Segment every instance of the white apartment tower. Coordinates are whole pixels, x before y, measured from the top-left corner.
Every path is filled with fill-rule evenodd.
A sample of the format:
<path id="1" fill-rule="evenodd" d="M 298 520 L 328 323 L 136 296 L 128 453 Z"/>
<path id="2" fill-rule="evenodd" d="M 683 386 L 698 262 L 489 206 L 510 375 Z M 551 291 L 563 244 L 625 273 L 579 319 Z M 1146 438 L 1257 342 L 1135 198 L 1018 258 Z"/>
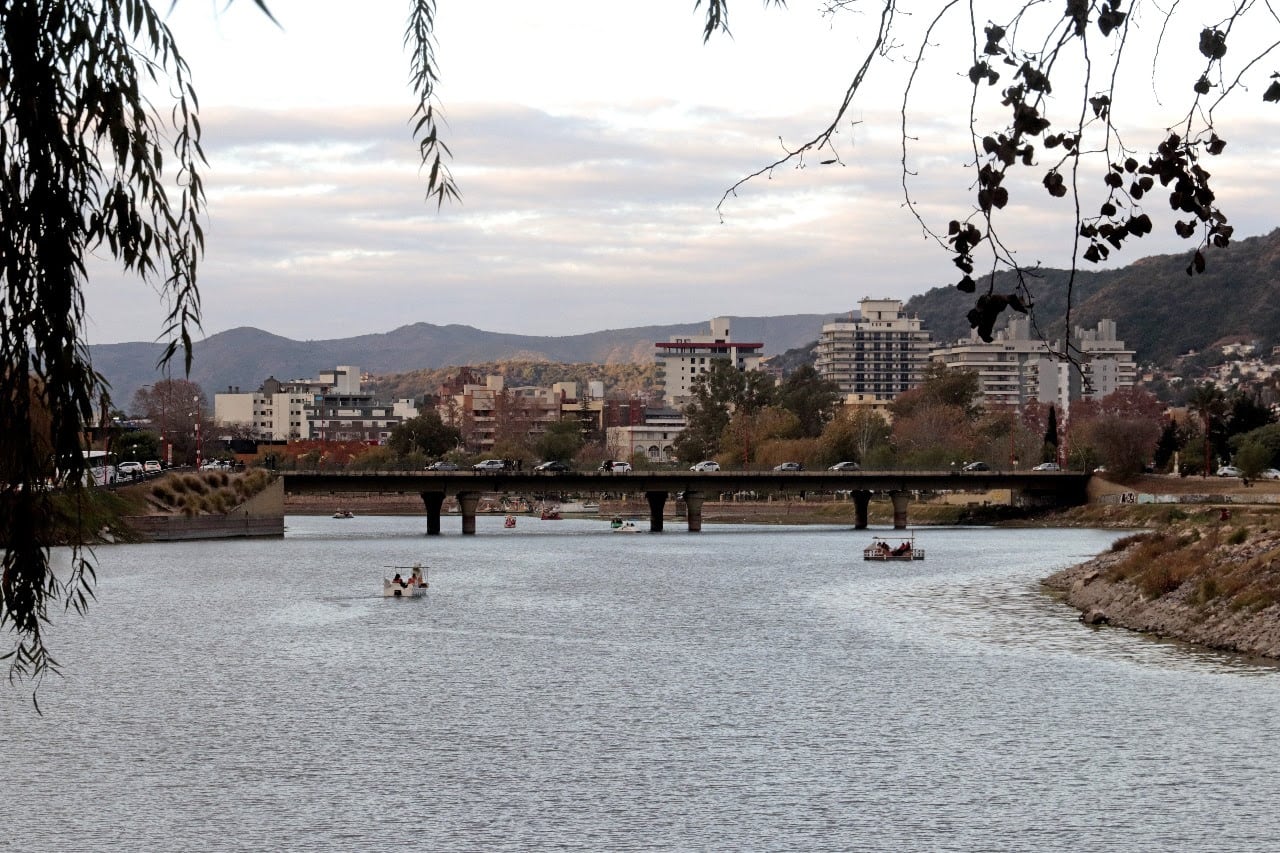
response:
<path id="1" fill-rule="evenodd" d="M 681 408 L 689 401 L 693 384 L 697 377 L 710 371 L 716 360 L 727 360 L 741 371 L 758 370 L 762 360 L 763 343 L 732 342 L 731 337 L 730 321 L 728 317 L 718 317 L 711 320 L 711 334 L 655 343 L 658 371 L 667 403 L 677 409 Z"/>
<path id="2" fill-rule="evenodd" d="M 859 304 L 859 318 L 839 319 L 823 325 L 818 343 L 815 367 L 821 378 L 835 383 L 848 402 L 871 403 L 892 401 L 899 394 L 919 384 L 929 360 L 932 343 L 930 334 L 916 317 L 902 314 L 903 302 L 891 299 L 862 299 Z"/>
<path id="3" fill-rule="evenodd" d="M 1136 381 L 1135 353 L 1117 339 L 1115 321 L 1104 319 L 1092 330 L 1075 327 L 1072 340 L 1080 365 L 1079 371 L 1069 362 L 1054 354 L 1061 343 L 1050 344 L 1032 336 L 1028 318 L 1016 315 L 989 343 L 981 341 L 976 334 L 934 350 L 933 359 L 951 368 L 966 369 L 978 374 L 980 391 L 987 405 L 1018 406 L 1031 400 L 1054 405 L 1064 414 L 1069 411 L 1070 400 L 1084 398 L 1099 399 L 1119 389 L 1132 388 Z"/>

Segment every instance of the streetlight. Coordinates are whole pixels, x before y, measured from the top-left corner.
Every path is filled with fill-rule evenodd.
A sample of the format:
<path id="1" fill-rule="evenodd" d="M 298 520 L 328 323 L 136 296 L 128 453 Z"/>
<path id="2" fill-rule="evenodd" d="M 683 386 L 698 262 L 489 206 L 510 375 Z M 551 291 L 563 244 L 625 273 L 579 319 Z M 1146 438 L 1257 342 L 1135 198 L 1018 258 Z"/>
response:
<path id="1" fill-rule="evenodd" d="M 198 470 L 201 464 L 201 449 L 200 426 L 200 399 L 198 395 L 193 397 L 193 400 L 196 410 L 193 414 L 195 421 L 195 465 Z"/>

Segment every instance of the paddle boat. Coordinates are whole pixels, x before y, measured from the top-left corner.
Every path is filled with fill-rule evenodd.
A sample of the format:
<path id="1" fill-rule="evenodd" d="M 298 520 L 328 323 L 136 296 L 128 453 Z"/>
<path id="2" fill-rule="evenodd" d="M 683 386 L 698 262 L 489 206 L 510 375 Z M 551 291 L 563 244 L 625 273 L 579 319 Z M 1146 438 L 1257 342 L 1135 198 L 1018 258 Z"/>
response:
<path id="1" fill-rule="evenodd" d="M 611 524 L 613 531 L 623 533 L 639 533 L 643 530 L 632 520 L 626 520 L 615 526 Z"/>
<path id="2" fill-rule="evenodd" d="M 516 527 L 516 517 L 513 515 L 507 515 L 504 520 L 504 528 L 510 529 Z"/>
<path id="3" fill-rule="evenodd" d="M 880 537 L 875 537 L 872 543 L 865 548 L 863 552 L 864 560 L 889 561 L 902 561 L 921 560 L 925 558 L 925 552 L 923 548 L 915 547 L 913 536 L 905 538 L 890 540 Z"/>
<path id="4" fill-rule="evenodd" d="M 417 597 L 424 594 L 429 585 L 426 576 L 426 569 L 420 564 L 415 563 L 412 567 L 398 566 L 389 566 L 385 568 L 402 569 L 411 569 L 411 575 L 406 579 L 398 572 L 393 579 L 383 578 L 383 597 Z"/>

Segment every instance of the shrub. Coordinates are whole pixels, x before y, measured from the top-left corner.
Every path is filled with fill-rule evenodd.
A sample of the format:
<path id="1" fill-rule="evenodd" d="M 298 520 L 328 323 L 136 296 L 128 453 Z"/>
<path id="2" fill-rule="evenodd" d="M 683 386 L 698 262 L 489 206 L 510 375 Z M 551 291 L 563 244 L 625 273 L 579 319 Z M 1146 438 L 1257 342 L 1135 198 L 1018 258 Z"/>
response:
<path id="1" fill-rule="evenodd" d="M 1244 527 L 1239 527 L 1234 530 L 1227 539 L 1227 543 L 1233 545 L 1239 545 L 1246 541 L 1248 537 L 1248 530 Z"/>

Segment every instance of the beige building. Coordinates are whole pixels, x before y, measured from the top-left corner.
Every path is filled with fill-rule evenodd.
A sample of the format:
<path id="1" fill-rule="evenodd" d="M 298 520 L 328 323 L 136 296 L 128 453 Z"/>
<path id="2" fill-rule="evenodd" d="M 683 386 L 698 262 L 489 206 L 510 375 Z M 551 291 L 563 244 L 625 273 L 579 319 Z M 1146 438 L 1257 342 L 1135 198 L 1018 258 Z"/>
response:
<path id="1" fill-rule="evenodd" d="M 727 360 L 741 371 L 759 370 L 762 359 L 763 343 L 733 342 L 729 317 L 717 317 L 710 321 L 711 334 L 655 343 L 656 354 L 663 394 L 668 405 L 680 409 L 689 402 L 693 385 L 698 377 L 710 371 L 717 359 Z"/>
<path id="2" fill-rule="evenodd" d="M 824 323 L 818 343 L 815 368 L 821 377 L 837 385 L 846 403 L 882 407 L 901 393 L 921 383 L 933 346 L 930 334 L 922 325 L 918 317 L 902 314 L 902 301 L 889 299 L 863 299 L 859 304 L 859 317 Z"/>
<path id="3" fill-rule="evenodd" d="M 978 374 L 980 391 L 986 405 L 1018 406 L 1032 399 L 1055 407 L 1066 414 L 1072 399 L 1098 399 L 1120 389 L 1133 388 L 1137 377 L 1135 353 L 1117 339 L 1115 321 L 1102 319 L 1094 330 L 1075 327 L 1072 340 L 1080 365 L 1080 370 L 1054 353 L 1060 349 L 1060 342 L 1048 343 L 1032 335 L 1029 318 L 1015 315 L 989 344 L 973 333 L 967 338 L 933 350 L 933 359 L 951 368 L 966 369 Z"/>

